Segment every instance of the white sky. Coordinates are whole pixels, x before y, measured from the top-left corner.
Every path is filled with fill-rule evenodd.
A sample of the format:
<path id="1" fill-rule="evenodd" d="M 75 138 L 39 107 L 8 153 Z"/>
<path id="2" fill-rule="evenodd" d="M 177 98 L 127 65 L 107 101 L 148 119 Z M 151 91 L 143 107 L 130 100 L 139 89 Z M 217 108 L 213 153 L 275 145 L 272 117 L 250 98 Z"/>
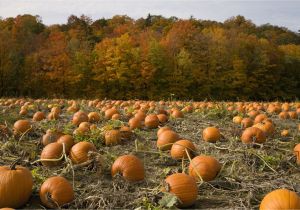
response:
<path id="1" fill-rule="evenodd" d="M 72 14 L 78 15 L 85 14 L 95 20 L 103 17 L 108 18 L 117 15 L 127 15 L 134 18 L 146 17 L 148 13 L 156 15 L 162 15 L 167 17 L 174 16 L 181 18 L 188 18 L 192 15 L 196 18 L 223 21 L 229 18 L 240 14 L 251 20 L 256 24 L 270 23 L 275 25 L 284 26 L 294 31 L 300 30 L 300 0 L 265 0 L 261 1 L 255 0 L 169 0 L 0 0 L 0 16 L 3 18 L 16 16 L 19 14 L 29 14 L 41 16 L 43 21 L 46 25 L 57 23 L 66 23 L 68 17 Z"/>

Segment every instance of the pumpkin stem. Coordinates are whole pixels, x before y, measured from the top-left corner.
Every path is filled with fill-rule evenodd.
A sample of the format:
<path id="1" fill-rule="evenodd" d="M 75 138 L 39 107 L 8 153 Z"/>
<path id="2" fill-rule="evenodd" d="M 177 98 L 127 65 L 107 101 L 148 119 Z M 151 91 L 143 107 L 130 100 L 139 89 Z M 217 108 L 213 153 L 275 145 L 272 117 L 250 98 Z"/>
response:
<path id="1" fill-rule="evenodd" d="M 21 158 L 19 158 L 13 162 L 10 166 L 10 170 L 16 170 L 16 166 L 19 162 Z"/>

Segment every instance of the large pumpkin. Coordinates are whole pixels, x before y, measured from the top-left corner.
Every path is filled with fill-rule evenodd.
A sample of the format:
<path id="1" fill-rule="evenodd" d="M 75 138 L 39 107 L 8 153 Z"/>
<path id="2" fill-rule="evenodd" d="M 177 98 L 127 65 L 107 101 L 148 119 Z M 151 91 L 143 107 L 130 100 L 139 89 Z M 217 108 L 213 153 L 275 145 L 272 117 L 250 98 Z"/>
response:
<path id="1" fill-rule="evenodd" d="M 64 178 L 59 176 L 55 176 L 55 177 L 48 178 L 42 185 L 40 189 L 40 198 L 43 204 L 44 205 L 49 208 L 58 208 L 63 205 L 72 202 L 74 198 L 74 192 L 72 187 L 70 183 Z"/>
<path id="2" fill-rule="evenodd" d="M 114 176 L 118 173 L 122 174 L 122 175 L 126 180 L 131 181 L 139 181 L 144 179 L 145 173 L 144 167 L 143 164 L 139 158 L 133 155 L 123 155 L 116 159 L 116 160 L 112 166 L 111 172 L 112 176 Z"/>
<path id="3" fill-rule="evenodd" d="M 83 141 L 76 144 L 71 148 L 70 153 L 70 157 L 73 163 L 78 164 L 85 162 L 89 160 L 88 153 L 91 151 L 95 152 L 96 150 L 96 148 L 92 143 Z"/>
<path id="4" fill-rule="evenodd" d="M 265 210 L 294 209 L 300 209 L 300 199 L 298 195 L 294 192 L 286 189 L 279 189 L 271 192 L 266 195 L 261 202 L 259 210 Z"/>
<path id="5" fill-rule="evenodd" d="M 167 190 L 168 191 L 173 194 L 176 195 L 181 202 L 179 206 L 180 207 L 187 207 L 193 205 L 196 201 L 198 193 L 198 189 L 197 187 L 196 180 L 191 176 L 181 173 L 177 173 L 169 176 L 165 179 L 165 181 L 168 185 Z"/>
<path id="6" fill-rule="evenodd" d="M 28 200 L 31 195 L 32 191 L 33 184 L 33 180 L 31 172 L 26 168 L 21 166 L 17 166 L 15 167 L 14 165 L 10 167 L 8 166 L 0 166 L 0 208 L 9 207 L 14 208 L 18 208 L 24 205 Z"/>

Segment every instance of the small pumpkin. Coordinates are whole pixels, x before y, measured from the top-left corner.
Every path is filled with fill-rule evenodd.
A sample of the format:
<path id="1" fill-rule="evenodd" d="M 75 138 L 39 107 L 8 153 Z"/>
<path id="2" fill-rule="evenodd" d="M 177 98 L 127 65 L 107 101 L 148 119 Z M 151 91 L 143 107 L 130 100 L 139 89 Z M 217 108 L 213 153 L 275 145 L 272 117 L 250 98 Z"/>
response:
<path id="1" fill-rule="evenodd" d="M 42 204 L 49 208 L 59 208 L 63 205 L 67 204 L 73 201 L 74 199 L 74 193 L 73 188 L 69 182 L 64 178 L 59 176 L 55 176 L 55 177 L 48 178 L 42 185 L 39 193 Z"/>
<path id="2" fill-rule="evenodd" d="M 244 118 L 241 122 L 242 128 L 247 128 L 252 126 L 253 124 L 253 120 L 250 118 Z"/>
<path id="3" fill-rule="evenodd" d="M 69 154 L 69 152 L 71 148 L 74 144 L 74 140 L 72 136 L 70 135 L 62 135 L 64 136 L 60 136 L 57 141 L 57 143 L 65 144 L 65 149 L 67 154 Z"/>
<path id="4" fill-rule="evenodd" d="M 240 116 L 235 116 L 233 119 L 233 123 L 238 124 L 238 125 L 242 123 L 241 122 L 243 118 Z"/>
<path id="5" fill-rule="evenodd" d="M 36 112 L 33 116 L 33 121 L 40 121 L 46 118 L 44 113 L 39 111 L 40 112 Z"/>
<path id="6" fill-rule="evenodd" d="M 134 130 L 134 129 L 138 128 L 142 128 L 140 127 L 142 126 L 140 118 L 133 117 L 135 118 L 131 118 L 128 123 L 130 127 L 130 129 Z"/>
<path id="7" fill-rule="evenodd" d="M 139 158 L 133 155 L 125 155 L 118 157 L 115 161 L 112 166 L 111 173 L 113 177 L 117 174 L 119 173 L 128 181 L 140 181 L 144 179 L 145 173 L 144 167 L 143 164 Z"/>
<path id="8" fill-rule="evenodd" d="M 159 120 L 160 123 L 166 123 L 168 120 L 168 116 L 165 114 L 158 114 L 157 116 Z"/>
<path id="9" fill-rule="evenodd" d="M 289 130 L 285 129 L 281 131 L 281 135 L 282 137 L 286 137 L 289 136 Z"/>
<path id="10" fill-rule="evenodd" d="M 184 118 L 184 115 L 182 111 L 176 109 L 172 112 L 171 116 L 174 118 Z"/>
<path id="11" fill-rule="evenodd" d="M 72 124 L 77 126 L 81 123 L 84 122 L 88 122 L 89 120 L 88 116 L 85 112 L 81 111 L 76 112 L 73 116 L 72 120 Z"/>
<path id="12" fill-rule="evenodd" d="M 90 112 L 88 115 L 89 122 L 94 123 L 94 122 L 98 122 L 100 119 L 101 118 L 99 113 L 95 112 Z"/>
<path id="13" fill-rule="evenodd" d="M 193 176 L 196 180 L 199 180 L 201 178 L 197 175 L 199 174 L 204 181 L 210 181 L 214 179 L 217 175 L 221 169 L 221 164 L 213 157 L 211 156 L 201 155 L 192 159 L 192 160 L 189 165 L 189 175 Z"/>
<path id="14" fill-rule="evenodd" d="M 160 134 L 167 130 L 172 130 L 170 127 L 166 126 L 162 127 L 160 127 L 157 132 L 157 136 L 158 138 Z"/>
<path id="15" fill-rule="evenodd" d="M 267 115 L 263 114 L 259 114 L 255 117 L 254 122 L 254 124 L 260 123 L 261 122 L 268 118 Z"/>
<path id="16" fill-rule="evenodd" d="M 264 132 L 260 129 L 256 127 L 250 127 L 246 129 L 245 129 L 243 133 L 242 134 L 241 139 L 243 143 L 264 143 L 266 141 L 266 137 Z"/>
<path id="17" fill-rule="evenodd" d="M 170 193 L 174 194 L 180 201 L 180 205 L 179 203 L 178 207 L 188 207 L 192 205 L 196 202 L 198 193 L 198 188 L 196 182 L 196 180 L 191 176 L 187 175 L 183 173 L 176 173 L 169 176 L 165 179 L 165 183 L 169 186 L 163 191 L 167 191 Z"/>
<path id="18" fill-rule="evenodd" d="M 31 172 L 27 168 L 20 166 L 15 166 L 15 164 L 11 165 L 13 166 L 0 166 L 0 208 L 8 207 L 15 208 L 19 208 L 25 204 L 26 204 L 32 193 L 33 184 L 33 180 Z"/>
<path id="19" fill-rule="evenodd" d="M 172 146 L 172 144 L 179 140 L 179 135 L 175 132 L 171 130 L 167 130 L 165 131 L 159 135 L 157 142 L 157 147 L 161 150 L 170 150 Z"/>
<path id="20" fill-rule="evenodd" d="M 96 152 L 96 148 L 92 143 L 84 141 L 80 142 L 79 142 L 72 147 L 70 151 L 70 157 L 73 163 L 78 164 L 88 161 L 89 159 L 88 153 L 91 151 L 92 152 Z"/>
<path id="21" fill-rule="evenodd" d="M 267 194 L 263 199 L 260 204 L 259 210 L 263 210 L 284 209 L 300 209 L 300 199 L 298 195 L 294 192 L 286 189 L 277 189 Z"/>
<path id="22" fill-rule="evenodd" d="M 145 125 L 146 127 L 151 129 L 153 128 L 157 128 L 159 124 L 159 119 L 156 114 L 149 114 L 151 115 L 147 115 L 145 119 Z"/>
<path id="23" fill-rule="evenodd" d="M 105 144 L 108 145 L 115 145 L 119 143 L 120 143 L 121 139 L 121 134 L 119 130 L 108 130 L 110 131 L 106 131 L 105 134 Z"/>
<path id="24" fill-rule="evenodd" d="M 46 135 L 45 133 L 42 137 L 42 144 L 45 146 L 51 143 L 53 143 L 57 141 L 57 140 L 61 135 L 61 134 L 55 131 L 49 130 L 47 130 Z"/>
<path id="25" fill-rule="evenodd" d="M 16 135 L 20 135 L 31 130 L 31 125 L 29 121 L 27 120 L 19 120 L 15 122 L 13 128 L 15 136 Z"/>
<path id="26" fill-rule="evenodd" d="M 44 147 L 41 154 L 41 159 L 58 159 L 62 156 L 63 152 L 63 148 L 62 144 L 55 142 L 53 143 L 51 143 Z M 61 164 L 61 161 L 41 161 L 42 165 L 51 167 L 53 166 L 57 166 Z"/>
<path id="27" fill-rule="evenodd" d="M 195 146 L 191 141 L 183 139 L 184 140 L 179 140 L 174 143 L 171 148 L 171 157 L 176 160 L 184 158 L 188 158 L 187 155 L 187 151 L 192 158 L 194 155 L 195 150 L 196 152 L 196 148 Z"/>
<path id="28" fill-rule="evenodd" d="M 121 139 L 127 140 L 131 138 L 133 134 L 130 128 L 131 127 L 123 126 L 120 128 Z"/>
<path id="29" fill-rule="evenodd" d="M 203 135 L 202 135 L 204 140 L 208 142 L 214 143 L 220 140 L 221 136 L 221 134 L 218 128 L 214 127 L 208 127 L 203 130 Z"/>

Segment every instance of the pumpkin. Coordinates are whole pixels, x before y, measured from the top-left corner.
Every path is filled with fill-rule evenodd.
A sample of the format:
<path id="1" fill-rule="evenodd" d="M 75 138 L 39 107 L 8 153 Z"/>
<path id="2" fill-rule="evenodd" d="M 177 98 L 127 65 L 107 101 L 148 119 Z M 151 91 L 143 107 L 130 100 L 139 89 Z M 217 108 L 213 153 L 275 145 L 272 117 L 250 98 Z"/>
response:
<path id="1" fill-rule="evenodd" d="M 57 141 L 57 143 L 65 144 L 65 150 L 68 155 L 71 148 L 74 144 L 74 140 L 72 136 L 70 135 L 62 135 L 64 136 L 60 136 Z"/>
<path id="2" fill-rule="evenodd" d="M 146 127 L 151 129 L 152 128 L 157 128 L 159 124 L 159 120 L 156 114 L 149 114 L 151 115 L 147 115 L 145 119 L 145 125 Z"/>
<path id="3" fill-rule="evenodd" d="M 285 209 L 300 209 L 300 199 L 298 195 L 294 192 L 286 189 L 277 189 L 267 194 L 263 199 L 260 204 L 259 210 L 266 210 Z"/>
<path id="4" fill-rule="evenodd" d="M 255 117 L 254 121 L 254 125 L 255 124 L 259 123 L 268 118 L 267 115 L 263 114 L 259 114 Z"/>
<path id="5" fill-rule="evenodd" d="M 203 130 L 203 138 L 205 141 L 213 143 L 220 140 L 221 136 L 219 129 L 215 127 L 208 127 Z"/>
<path id="6" fill-rule="evenodd" d="M 135 118 L 131 118 L 128 123 L 130 127 L 130 129 L 135 130 L 133 129 L 140 128 L 141 128 L 141 122 L 140 118 L 139 118 L 133 117 Z"/>
<path id="7" fill-rule="evenodd" d="M 184 116 L 183 112 L 179 110 L 175 109 L 172 113 L 171 116 L 174 118 L 183 118 Z"/>
<path id="8" fill-rule="evenodd" d="M 243 118 L 240 116 L 235 116 L 233 119 L 233 123 L 237 124 L 241 124 L 241 122 Z"/>
<path id="9" fill-rule="evenodd" d="M 159 128 L 157 132 L 157 136 L 158 138 L 160 134 L 167 130 L 172 130 L 170 127 L 166 126 Z"/>
<path id="10" fill-rule="evenodd" d="M 133 155 L 125 155 L 118 157 L 112 165 L 111 174 L 114 177 L 116 174 L 121 173 L 125 180 L 130 181 L 140 181 L 144 179 L 145 173 L 144 167 L 143 164 L 139 158 Z"/>
<path id="11" fill-rule="evenodd" d="M 73 163 L 78 164 L 88 161 L 89 159 L 88 153 L 91 151 L 92 152 L 96 152 L 96 147 L 91 143 L 89 142 L 83 141 L 76 144 L 71 148 L 70 153 L 70 157 Z"/>
<path id="12" fill-rule="evenodd" d="M 291 119 L 297 119 L 298 117 L 298 116 L 297 112 L 293 111 L 289 111 L 291 112 L 288 112 L 290 120 Z"/>
<path id="13" fill-rule="evenodd" d="M 296 161 L 299 166 L 300 164 L 300 143 L 298 144 L 294 147 L 294 153 L 296 157 Z"/>
<path id="14" fill-rule="evenodd" d="M 44 113 L 42 112 L 36 112 L 33 116 L 33 121 L 40 121 L 46 118 Z"/>
<path id="15" fill-rule="evenodd" d="M 188 140 L 182 139 L 184 140 L 179 140 L 174 143 L 171 148 L 171 157 L 176 160 L 184 158 L 188 158 L 187 156 L 186 149 L 190 156 L 194 156 L 193 155 L 196 150 L 196 148 L 192 142 Z"/>
<path id="16" fill-rule="evenodd" d="M 157 116 L 160 123 L 166 123 L 168 120 L 168 116 L 165 114 L 158 114 Z"/>
<path id="17" fill-rule="evenodd" d="M 146 114 L 142 111 L 141 110 L 137 112 L 134 117 L 140 120 L 141 121 L 142 121 L 146 118 Z"/>
<path id="18" fill-rule="evenodd" d="M 27 120 L 19 120 L 15 122 L 13 128 L 15 136 L 16 135 L 22 134 L 30 130 L 31 130 L 31 125 L 29 121 Z"/>
<path id="19" fill-rule="evenodd" d="M 84 122 L 88 122 L 89 120 L 88 116 L 85 112 L 81 111 L 76 112 L 73 116 L 72 120 L 72 124 L 77 126 L 81 123 Z"/>
<path id="20" fill-rule="evenodd" d="M 46 135 L 45 133 L 42 137 L 42 144 L 45 146 L 51 143 L 53 143 L 57 141 L 57 139 L 62 135 L 59 133 L 51 130 L 47 130 Z"/>
<path id="21" fill-rule="evenodd" d="M 115 145 L 119 143 L 120 143 L 121 139 L 121 134 L 119 130 L 108 130 L 110 131 L 106 131 L 105 134 L 105 144 L 108 145 Z"/>
<path id="22" fill-rule="evenodd" d="M 0 166 L 0 208 L 8 207 L 15 208 L 19 208 L 24 205 L 26 204 L 32 193 L 33 184 L 33 180 L 31 172 L 26 168 L 21 166 L 15 166 L 15 164 L 14 163 L 11 167 L 7 166 Z"/>
<path id="23" fill-rule="evenodd" d="M 250 118 L 244 118 L 241 122 L 242 128 L 247 128 L 252 126 L 253 124 L 253 120 Z"/>
<path id="24" fill-rule="evenodd" d="M 121 117 L 121 115 L 117 113 L 115 114 L 110 118 L 113 120 L 119 120 Z"/>
<path id="25" fill-rule="evenodd" d="M 179 141 L 179 135 L 175 132 L 171 130 L 167 130 L 165 131 L 159 135 L 157 142 L 157 147 L 161 150 L 167 150 L 171 149 L 173 143 L 175 143 L 178 139 Z"/>
<path id="26" fill-rule="evenodd" d="M 266 137 L 264 132 L 260 129 L 256 127 L 250 127 L 246 129 L 245 129 L 243 133 L 242 134 L 241 139 L 243 143 L 264 143 L 266 141 Z"/>
<path id="27" fill-rule="evenodd" d="M 221 164 L 213 157 L 211 156 L 201 155 L 194 158 L 193 158 L 189 165 L 189 175 L 193 176 L 196 180 L 200 180 L 200 177 L 197 175 L 200 175 L 203 180 L 206 181 L 210 181 L 214 179 L 217 175 L 219 172 L 221 168 Z"/>
<path id="28" fill-rule="evenodd" d="M 96 112 L 90 112 L 88 115 L 89 122 L 94 123 L 94 122 L 98 122 L 100 119 L 100 114 L 99 114 Z"/>
<path id="29" fill-rule="evenodd" d="M 289 130 L 285 129 L 281 131 L 281 135 L 282 137 L 286 137 L 289 136 Z"/>
<path id="30" fill-rule="evenodd" d="M 198 188 L 195 179 L 192 177 L 183 173 L 176 173 L 169 176 L 165 179 L 165 183 L 169 186 L 163 191 L 167 191 L 170 193 L 175 195 L 180 201 L 179 207 L 188 207 L 194 204 L 196 201 L 198 193 Z"/>
<path id="31" fill-rule="evenodd" d="M 62 156 L 63 152 L 63 148 L 62 144 L 55 142 L 56 143 L 51 143 L 44 147 L 41 154 L 41 159 L 58 159 Z M 42 165 L 51 167 L 53 166 L 57 166 L 61 164 L 61 161 L 42 161 Z"/>
<path id="32" fill-rule="evenodd" d="M 287 111 L 283 111 L 281 112 L 280 112 L 278 116 L 279 116 L 280 119 L 289 119 L 290 116 L 288 112 Z"/>
<path id="33" fill-rule="evenodd" d="M 61 206 L 71 202 L 74 200 L 74 193 L 73 188 L 69 182 L 64 178 L 59 176 L 55 176 L 55 177 L 48 178 L 42 185 L 39 193 L 42 204 L 49 208 L 58 208 Z"/>
<path id="34" fill-rule="evenodd" d="M 125 139 L 127 140 L 131 138 L 133 134 L 130 128 L 131 127 L 123 126 L 120 128 L 120 131 L 121 139 Z"/>
<path id="35" fill-rule="evenodd" d="M 256 127 L 260 129 L 264 132 L 266 136 L 269 136 L 273 134 L 275 130 L 275 128 L 272 122 L 268 121 L 269 120 L 265 120 L 262 122 L 258 123 L 252 126 L 255 127 Z"/>
<path id="36" fill-rule="evenodd" d="M 105 112 L 105 119 L 111 119 L 113 115 L 118 113 L 118 111 L 114 108 L 109 108 L 111 109 L 107 109 Z"/>

